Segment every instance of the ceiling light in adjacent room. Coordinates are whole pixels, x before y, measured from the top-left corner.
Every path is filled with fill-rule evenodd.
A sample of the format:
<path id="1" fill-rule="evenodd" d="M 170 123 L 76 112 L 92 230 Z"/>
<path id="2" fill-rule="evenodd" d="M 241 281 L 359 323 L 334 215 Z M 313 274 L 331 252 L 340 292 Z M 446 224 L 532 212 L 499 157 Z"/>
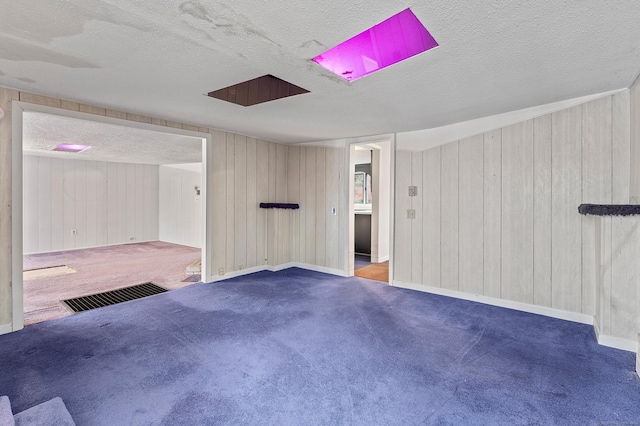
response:
<path id="1" fill-rule="evenodd" d="M 352 81 L 438 46 L 438 44 L 428 31 L 409 8 L 395 15 L 346 41 L 313 58 L 314 62 L 348 81 Z"/>
<path id="2" fill-rule="evenodd" d="M 90 146 L 83 145 L 77 144 L 61 144 L 52 150 L 56 151 L 69 152 L 78 153 L 86 150 L 90 148 Z"/>

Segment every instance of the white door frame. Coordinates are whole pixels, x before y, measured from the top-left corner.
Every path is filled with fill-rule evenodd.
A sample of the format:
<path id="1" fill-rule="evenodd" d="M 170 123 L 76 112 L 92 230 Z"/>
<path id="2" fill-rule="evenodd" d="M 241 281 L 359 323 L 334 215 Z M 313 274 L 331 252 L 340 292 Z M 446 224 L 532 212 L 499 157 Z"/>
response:
<path id="1" fill-rule="evenodd" d="M 202 183 L 201 188 L 203 223 L 202 248 L 202 281 L 209 282 L 213 280 L 210 257 L 211 249 L 211 239 L 206 237 L 210 234 L 211 227 L 209 218 L 211 210 L 208 194 L 208 185 L 212 164 L 210 156 L 213 151 L 211 146 L 212 138 L 209 133 L 198 132 L 133 121 L 28 103 L 20 101 L 12 101 L 12 255 L 12 332 L 24 327 L 23 304 L 23 188 L 23 112 L 37 112 L 116 125 L 198 138 L 202 139 Z"/>
<path id="2" fill-rule="evenodd" d="M 348 207 L 347 211 L 348 231 L 346 241 L 347 247 L 346 251 L 348 258 L 346 263 L 347 267 L 346 272 L 347 276 L 354 276 L 354 235 L 355 231 L 354 214 L 354 202 L 353 197 L 354 185 L 353 180 L 354 174 L 355 154 L 355 145 L 361 144 L 381 142 L 390 142 L 390 188 L 389 215 L 389 284 L 393 286 L 394 268 L 394 247 L 395 243 L 394 236 L 395 218 L 394 220 L 395 204 L 395 156 L 396 134 L 390 134 L 367 137 L 350 139 L 347 142 L 348 161 L 346 163 L 347 167 L 346 174 L 348 178 L 346 202 Z"/>

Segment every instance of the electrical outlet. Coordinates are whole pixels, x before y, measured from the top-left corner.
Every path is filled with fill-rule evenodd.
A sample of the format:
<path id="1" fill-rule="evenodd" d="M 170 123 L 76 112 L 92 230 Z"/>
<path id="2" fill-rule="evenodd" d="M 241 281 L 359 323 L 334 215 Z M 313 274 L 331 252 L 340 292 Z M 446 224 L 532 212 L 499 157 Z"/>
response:
<path id="1" fill-rule="evenodd" d="M 136 238 L 132 236 L 131 238 L 130 236 L 130 241 L 134 241 L 135 239 Z"/>
<path id="2" fill-rule="evenodd" d="M 220 267 L 222 268 L 219 268 L 218 275 L 224 275 L 224 268 Z"/>
<path id="3" fill-rule="evenodd" d="M 416 214 L 415 209 L 407 209 L 407 218 L 410 219 L 414 219 L 416 218 Z"/>
<path id="4" fill-rule="evenodd" d="M 72 236 L 76 236 L 77 234 L 77 230 L 72 230 L 71 233 Z"/>
<path id="5" fill-rule="evenodd" d="M 238 270 L 240 270 L 244 269 L 244 265 L 242 264 L 241 263 L 238 267 Z"/>
<path id="6" fill-rule="evenodd" d="M 409 195 L 410 197 L 414 197 L 417 196 L 417 186 L 409 186 Z"/>

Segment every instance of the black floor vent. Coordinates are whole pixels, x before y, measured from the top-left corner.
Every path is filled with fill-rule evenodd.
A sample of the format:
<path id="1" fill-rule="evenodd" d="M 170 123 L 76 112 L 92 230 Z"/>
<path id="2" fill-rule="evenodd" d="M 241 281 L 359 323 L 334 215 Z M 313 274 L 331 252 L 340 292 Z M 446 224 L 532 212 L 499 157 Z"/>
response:
<path id="1" fill-rule="evenodd" d="M 128 287 L 87 296 L 70 299 L 62 301 L 74 312 L 80 312 L 93 309 L 133 300 L 165 292 L 169 291 L 150 282 L 149 282 Z"/>

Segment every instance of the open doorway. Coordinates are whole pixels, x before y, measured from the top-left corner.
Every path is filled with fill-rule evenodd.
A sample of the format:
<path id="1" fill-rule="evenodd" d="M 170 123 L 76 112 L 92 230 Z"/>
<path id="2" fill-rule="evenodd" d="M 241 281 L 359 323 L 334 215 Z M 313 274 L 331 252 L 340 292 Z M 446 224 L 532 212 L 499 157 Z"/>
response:
<path id="1" fill-rule="evenodd" d="M 14 149 L 19 147 L 24 171 L 20 175 L 22 218 L 19 236 L 21 260 L 14 259 L 14 268 L 29 270 L 16 285 L 22 304 L 22 318 L 18 327 L 70 314 L 61 300 L 152 282 L 168 290 L 207 280 L 209 272 L 206 265 L 207 240 L 204 236 L 206 227 L 206 148 L 210 137 L 206 134 L 20 103 L 19 141 L 14 140 Z M 75 152 L 52 150 L 62 143 L 91 146 Z"/>
<path id="2" fill-rule="evenodd" d="M 350 210 L 350 238 L 354 255 L 353 262 L 353 275 L 380 281 L 389 282 L 390 237 L 391 209 L 391 141 L 387 140 L 380 141 L 357 143 L 350 145 L 350 192 L 349 196 Z"/>

